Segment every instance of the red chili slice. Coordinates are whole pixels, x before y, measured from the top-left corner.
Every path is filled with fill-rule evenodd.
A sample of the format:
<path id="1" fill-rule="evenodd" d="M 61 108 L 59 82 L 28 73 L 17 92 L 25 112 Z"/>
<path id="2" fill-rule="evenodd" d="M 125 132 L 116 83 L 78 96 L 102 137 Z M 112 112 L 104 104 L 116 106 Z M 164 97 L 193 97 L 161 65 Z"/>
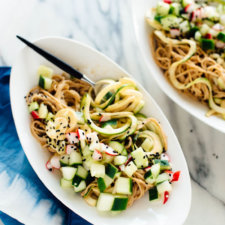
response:
<path id="1" fill-rule="evenodd" d="M 34 119 L 40 119 L 40 118 L 37 112 L 36 111 L 32 111 L 31 114 Z"/>
<path id="2" fill-rule="evenodd" d="M 172 178 L 171 182 L 178 181 L 180 176 L 181 171 L 176 171 L 173 175 L 173 180 Z"/>
<path id="3" fill-rule="evenodd" d="M 169 197 L 169 193 L 170 192 L 166 191 L 164 193 L 164 199 L 163 204 L 164 204 L 168 201 Z"/>

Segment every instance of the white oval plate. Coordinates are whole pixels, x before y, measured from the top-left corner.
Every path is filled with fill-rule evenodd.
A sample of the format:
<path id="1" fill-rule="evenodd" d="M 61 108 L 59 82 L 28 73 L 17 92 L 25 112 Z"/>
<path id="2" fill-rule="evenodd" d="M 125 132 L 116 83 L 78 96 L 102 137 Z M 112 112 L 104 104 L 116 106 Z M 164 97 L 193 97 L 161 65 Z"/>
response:
<path id="1" fill-rule="evenodd" d="M 160 87 L 164 92 L 167 95 L 176 103 L 180 106 L 185 110 L 200 120 L 212 127 L 220 131 L 225 133 L 225 121 L 217 116 L 206 117 L 205 115 L 208 110 L 208 107 L 200 103 L 189 97 L 183 93 L 179 92 L 174 88 L 172 86 L 168 81 L 163 74 L 161 69 L 157 65 L 154 60 L 151 49 L 152 48 L 151 44 L 149 40 L 149 36 L 152 30 L 146 23 L 144 19 L 146 12 L 151 8 L 156 6 L 158 0 L 155 1 L 151 0 L 143 0 L 135 1 L 137 0 L 132 0 L 132 14 L 135 33 L 138 45 L 144 58 L 145 63 L 146 63 L 150 73 L 154 78 Z"/>
<path id="2" fill-rule="evenodd" d="M 64 190 L 60 187 L 59 178 L 56 174 L 46 171 L 45 164 L 49 157 L 49 153 L 43 150 L 30 131 L 30 119 L 24 97 L 30 89 L 38 84 L 37 69 L 40 64 L 44 64 L 52 67 L 57 72 L 62 72 L 50 63 L 27 47 L 21 50 L 13 67 L 11 75 L 10 88 L 11 103 L 13 115 L 20 141 L 31 165 L 39 177 L 45 185 L 59 200 L 76 213 L 90 222 L 94 224 L 112 224 L 110 225 L 130 223 L 130 225 L 143 224 L 161 224 L 182 224 L 188 215 L 191 201 L 191 188 L 188 170 L 185 159 L 177 139 L 169 123 L 156 103 L 139 83 L 138 86 L 143 94 L 146 102 L 144 112 L 148 115 L 156 118 L 160 121 L 163 128 L 168 137 L 168 151 L 172 161 L 174 170 L 181 170 L 181 179 L 173 185 L 174 189 L 167 204 L 159 207 L 153 206 L 148 200 L 148 193 L 141 199 L 135 202 L 133 206 L 119 215 L 113 216 L 99 214 L 96 209 L 87 205 L 83 199 L 71 190 Z M 93 49 L 85 45 L 75 41 L 67 39 L 55 37 L 46 37 L 35 42 L 36 44 L 75 67 L 95 81 L 105 78 L 117 79 L 122 76 L 130 76 L 129 74 L 107 57 Z"/>

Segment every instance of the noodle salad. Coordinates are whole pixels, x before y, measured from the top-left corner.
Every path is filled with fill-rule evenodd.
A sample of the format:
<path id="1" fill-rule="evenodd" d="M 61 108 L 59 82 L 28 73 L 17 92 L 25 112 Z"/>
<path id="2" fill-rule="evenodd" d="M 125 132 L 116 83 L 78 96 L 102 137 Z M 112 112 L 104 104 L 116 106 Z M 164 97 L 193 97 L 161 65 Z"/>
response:
<path id="1" fill-rule="evenodd" d="M 150 201 L 158 201 L 164 204 L 167 202 L 172 189 L 172 183 L 179 180 L 180 171 L 173 172 L 167 150 L 167 140 L 159 123 L 153 118 L 148 118 L 140 112 L 144 105 L 143 94 L 139 92 L 135 83 L 132 79 L 125 77 L 116 80 L 106 79 L 98 81 L 93 89 L 87 82 L 72 78 L 65 74 L 55 75 L 50 67 L 40 66 L 38 70 L 39 80 L 39 85 L 30 90 L 26 98 L 27 105 L 32 118 L 30 126 L 33 135 L 43 147 L 51 153 L 51 158 L 46 162 L 46 167 L 49 171 L 60 170 L 61 174 L 60 184 L 62 188 L 73 188 L 75 193 L 79 193 L 88 205 L 95 207 L 100 211 L 120 212 L 131 206 L 134 202 L 142 197 L 148 191 Z"/>
<path id="2" fill-rule="evenodd" d="M 148 11 L 146 15 L 146 21 L 154 30 L 152 37 L 153 47 L 153 55 L 157 64 L 164 72 L 174 87 L 179 90 L 193 96 L 198 100 L 207 104 L 210 109 L 205 116 L 218 115 L 225 120 L 225 30 L 225 2 L 221 1 L 191 0 L 165 0 L 158 2 L 157 6 Z"/>

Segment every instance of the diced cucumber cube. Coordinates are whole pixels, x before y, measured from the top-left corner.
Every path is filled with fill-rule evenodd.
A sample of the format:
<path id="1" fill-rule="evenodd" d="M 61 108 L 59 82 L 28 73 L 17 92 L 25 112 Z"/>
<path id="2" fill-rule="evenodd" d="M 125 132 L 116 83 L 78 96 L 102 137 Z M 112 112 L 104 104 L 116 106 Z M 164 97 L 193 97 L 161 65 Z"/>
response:
<path id="1" fill-rule="evenodd" d="M 198 31 L 194 33 L 196 34 L 194 36 L 195 40 L 200 41 L 202 36 L 200 32 Z"/>
<path id="2" fill-rule="evenodd" d="M 188 21 L 186 20 L 184 21 L 181 23 L 180 23 L 179 27 L 181 32 L 184 33 L 188 33 L 186 32 L 190 31 L 190 25 Z"/>
<path id="3" fill-rule="evenodd" d="M 225 33 L 221 32 L 219 32 L 217 36 L 217 40 L 218 39 L 223 42 L 225 42 Z"/>
<path id="4" fill-rule="evenodd" d="M 81 112 L 76 112 L 78 111 L 75 112 L 78 120 L 77 123 L 80 124 L 85 124 L 84 117 L 83 118 L 83 113 Z"/>
<path id="5" fill-rule="evenodd" d="M 63 188 L 71 188 L 72 186 L 72 180 L 67 180 L 63 178 L 61 178 L 60 182 L 60 186 Z"/>
<path id="6" fill-rule="evenodd" d="M 86 185 L 88 186 L 89 184 L 95 180 L 95 178 L 91 176 L 90 172 L 88 172 L 88 175 L 85 181 L 86 181 Z"/>
<path id="7" fill-rule="evenodd" d="M 82 151 L 83 156 L 86 157 L 91 155 L 92 153 L 92 152 L 87 145 L 86 145 L 84 149 Z"/>
<path id="8" fill-rule="evenodd" d="M 130 195 L 132 194 L 132 190 L 133 186 L 132 179 L 130 178 L 120 177 L 116 180 L 115 187 L 115 192 L 119 194 L 125 194 Z"/>
<path id="9" fill-rule="evenodd" d="M 146 182 L 150 184 L 156 183 L 155 182 L 155 177 L 153 175 L 151 170 L 150 170 L 146 172 L 144 176 Z"/>
<path id="10" fill-rule="evenodd" d="M 170 13 L 174 15 L 179 16 L 180 14 L 181 5 L 178 3 L 172 3 L 170 6 L 169 14 Z"/>
<path id="11" fill-rule="evenodd" d="M 158 164 L 159 162 L 160 166 L 160 169 L 161 171 L 166 170 L 170 170 L 171 168 L 170 164 L 168 160 L 164 160 L 156 159 L 154 160 L 154 164 Z"/>
<path id="12" fill-rule="evenodd" d="M 158 191 L 156 186 L 154 186 L 150 188 L 149 191 L 149 201 L 152 201 L 158 199 L 159 197 Z"/>
<path id="13" fill-rule="evenodd" d="M 75 151 L 71 153 L 69 159 L 69 165 L 72 166 L 82 164 L 82 158 L 80 153 Z"/>
<path id="14" fill-rule="evenodd" d="M 68 167 L 61 167 L 60 169 L 62 173 L 63 178 L 67 180 L 72 180 L 74 177 L 76 173 L 77 169 L 78 168 Z"/>
<path id="15" fill-rule="evenodd" d="M 205 35 L 209 32 L 210 28 L 207 24 L 203 24 L 200 28 L 200 32 L 203 37 Z"/>
<path id="16" fill-rule="evenodd" d="M 50 112 L 48 112 L 47 117 L 44 119 L 47 121 L 49 121 L 53 119 L 54 118 L 54 114 Z"/>
<path id="17" fill-rule="evenodd" d="M 151 168 L 151 172 L 153 176 L 153 177 L 155 180 L 158 176 L 160 172 L 160 163 L 156 163 L 158 164 L 154 164 Z"/>
<path id="18" fill-rule="evenodd" d="M 127 207 L 128 201 L 128 197 L 124 196 L 115 196 L 114 201 L 112 207 L 112 209 L 110 210 L 115 211 L 121 211 L 126 209 Z"/>
<path id="19" fill-rule="evenodd" d="M 48 110 L 46 105 L 42 103 L 41 102 L 38 112 L 40 118 L 45 119 L 46 118 L 48 114 Z"/>
<path id="20" fill-rule="evenodd" d="M 62 157 L 61 155 L 60 164 L 63 168 L 63 166 L 68 166 L 69 164 L 69 157 L 71 156 L 67 155 L 63 155 Z"/>
<path id="21" fill-rule="evenodd" d="M 114 179 L 115 176 L 118 171 L 118 170 L 115 166 L 110 163 L 111 164 L 107 164 L 106 167 L 105 173 L 111 178 Z"/>
<path id="22" fill-rule="evenodd" d="M 127 156 L 119 155 L 117 156 L 115 156 L 114 159 L 114 164 L 116 165 L 120 165 L 124 164 L 127 160 Z"/>
<path id="23" fill-rule="evenodd" d="M 168 182 L 170 181 L 165 181 L 157 185 L 157 189 L 159 194 L 162 194 L 166 191 L 171 192 L 172 190 L 172 185 Z"/>
<path id="24" fill-rule="evenodd" d="M 171 28 L 171 27 L 175 28 L 179 28 L 179 23 L 180 25 L 181 18 L 179 18 L 173 15 L 169 15 L 164 17 L 161 19 L 161 24 L 165 30 L 169 31 Z"/>
<path id="25" fill-rule="evenodd" d="M 86 184 L 84 180 L 82 180 L 78 186 L 74 186 L 74 190 L 75 192 L 79 192 L 83 191 L 86 187 Z"/>
<path id="26" fill-rule="evenodd" d="M 127 150 L 126 151 L 125 147 L 121 153 L 121 155 L 126 156 L 128 155 Z"/>
<path id="27" fill-rule="evenodd" d="M 41 75 L 39 78 L 39 86 L 44 89 L 49 90 L 51 88 L 52 80 L 51 78 L 48 78 Z"/>
<path id="28" fill-rule="evenodd" d="M 106 185 L 103 178 L 101 176 L 99 179 L 98 177 L 97 184 L 98 182 L 98 187 L 100 191 L 100 192 L 104 192 L 105 188 L 106 190 Z"/>
<path id="29" fill-rule="evenodd" d="M 163 173 L 159 175 L 156 180 L 156 184 L 159 184 L 165 181 L 169 181 L 170 179 L 170 178 L 169 174 L 165 173 Z"/>
<path id="30" fill-rule="evenodd" d="M 39 104 L 37 102 L 34 102 L 30 103 L 30 104 L 28 108 L 29 112 L 36 111 L 39 109 Z"/>
<path id="31" fill-rule="evenodd" d="M 170 9 L 170 5 L 166 3 L 159 1 L 161 2 L 158 2 L 156 10 L 158 15 L 159 15 L 163 16 L 168 15 Z"/>
<path id="32" fill-rule="evenodd" d="M 148 138 L 146 138 L 142 144 L 141 147 L 147 152 L 148 152 L 152 149 L 153 145 L 153 142 Z"/>
<path id="33" fill-rule="evenodd" d="M 129 162 L 125 168 L 124 173 L 128 174 L 126 175 L 130 177 L 137 171 L 137 166 L 133 163 L 135 162 L 130 161 L 132 162 Z"/>
<path id="34" fill-rule="evenodd" d="M 92 178 L 93 177 L 98 177 L 96 178 L 103 177 L 105 176 L 105 166 L 101 164 L 93 163 L 92 162 L 90 170 Z"/>
<path id="35" fill-rule="evenodd" d="M 103 160 L 101 160 L 105 163 L 109 163 L 113 161 L 114 157 L 115 156 L 111 156 L 109 155 L 104 153 L 103 156 Z"/>
<path id="36" fill-rule="evenodd" d="M 137 168 L 147 167 L 148 165 L 148 159 L 145 153 L 141 147 L 139 147 L 139 148 L 132 152 L 131 155 L 134 159 L 135 165 L 136 163 Z"/>
<path id="37" fill-rule="evenodd" d="M 104 178 L 100 177 L 100 179 L 99 177 L 97 181 L 99 190 L 101 191 L 99 192 L 104 192 L 105 189 L 110 186 L 113 181 L 113 179 L 106 175 L 105 174 Z"/>
<path id="38" fill-rule="evenodd" d="M 82 180 L 82 178 L 80 178 L 80 177 L 75 175 L 75 176 L 72 181 L 72 185 L 77 186 L 75 187 L 79 186 L 79 185 Z"/>
<path id="39" fill-rule="evenodd" d="M 40 66 L 39 67 L 37 72 L 39 76 L 40 75 L 41 75 L 45 77 L 52 78 L 53 73 L 53 69 L 49 67 L 42 65 Z"/>
<path id="40" fill-rule="evenodd" d="M 76 175 L 82 178 L 82 179 L 86 179 L 88 175 L 88 171 L 83 167 L 79 165 L 77 169 L 77 171 Z"/>
<path id="41" fill-rule="evenodd" d="M 202 38 L 200 41 L 202 49 L 205 50 L 211 50 L 215 49 L 215 41 L 211 39 L 208 39 Z"/>
<path id="42" fill-rule="evenodd" d="M 124 145 L 116 141 L 111 141 L 109 144 L 109 146 L 115 150 L 120 154 L 123 150 L 124 149 Z"/>
<path id="43" fill-rule="evenodd" d="M 97 203 L 97 210 L 102 211 L 110 211 L 112 208 L 114 201 L 114 196 L 111 194 L 105 193 L 101 193 L 99 196 Z"/>

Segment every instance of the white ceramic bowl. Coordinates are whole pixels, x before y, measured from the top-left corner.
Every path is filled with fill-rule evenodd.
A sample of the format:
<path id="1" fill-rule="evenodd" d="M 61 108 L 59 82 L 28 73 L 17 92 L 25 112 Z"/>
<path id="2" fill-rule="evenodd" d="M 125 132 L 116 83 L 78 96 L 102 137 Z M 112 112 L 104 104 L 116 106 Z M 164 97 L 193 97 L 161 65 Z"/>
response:
<path id="1" fill-rule="evenodd" d="M 76 213 L 92 223 L 97 224 L 131 224 L 144 224 L 160 225 L 165 224 L 182 224 L 188 215 L 191 201 L 191 188 L 188 170 L 185 159 L 177 139 L 169 123 L 156 103 L 140 84 L 138 84 L 140 90 L 144 95 L 146 105 L 143 111 L 148 115 L 156 118 L 160 121 L 163 128 L 168 137 L 169 154 L 172 160 L 174 170 L 181 170 L 181 177 L 180 181 L 174 184 L 174 189 L 167 204 L 160 206 L 152 206 L 148 200 L 148 193 L 141 199 L 135 202 L 133 206 L 119 215 L 113 216 L 99 214 L 96 209 L 89 206 L 77 195 L 71 190 L 63 190 L 59 184 L 59 178 L 56 174 L 48 172 L 44 166 L 49 157 L 49 153 L 41 149 L 40 145 L 33 137 L 30 131 L 30 119 L 24 97 L 32 87 L 36 86 L 38 82 L 38 78 L 36 74 L 37 69 L 40 64 L 44 64 L 53 67 L 56 72 L 62 72 L 36 53 L 26 47 L 21 50 L 13 67 L 11 75 L 10 86 L 11 103 L 13 115 L 20 141 L 26 154 L 28 159 L 36 173 L 48 189 L 63 203 Z M 109 78 L 116 79 L 122 76 L 131 76 L 111 60 L 99 52 L 87 46 L 75 41 L 67 39 L 55 37 L 46 37 L 35 42 L 36 44 L 55 55 L 77 68 L 95 81 L 104 78 Z"/>
<path id="2" fill-rule="evenodd" d="M 225 121 L 217 116 L 206 117 L 205 115 L 208 110 L 208 107 L 196 101 L 192 98 L 176 90 L 172 86 L 168 81 L 163 74 L 161 69 L 157 65 L 154 60 L 151 50 L 152 46 L 149 40 L 149 36 L 152 30 L 146 23 L 144 19 L 146 12 L 151 8 L 156 6 L 158 0 L 155 1 L 151 0 L 143 0 L 135 1 L 137 0 L 132 0 L 132 16 L 137 43 L 140 49 L 143 56 L 145 62 L 149 70 L 150 75 L 154 77 L 159 86 L 164 92 L 167 95 L 176 103 L 188 112 L 200 120 L 214 128 L 220 131 L 225 133 Z"/>

